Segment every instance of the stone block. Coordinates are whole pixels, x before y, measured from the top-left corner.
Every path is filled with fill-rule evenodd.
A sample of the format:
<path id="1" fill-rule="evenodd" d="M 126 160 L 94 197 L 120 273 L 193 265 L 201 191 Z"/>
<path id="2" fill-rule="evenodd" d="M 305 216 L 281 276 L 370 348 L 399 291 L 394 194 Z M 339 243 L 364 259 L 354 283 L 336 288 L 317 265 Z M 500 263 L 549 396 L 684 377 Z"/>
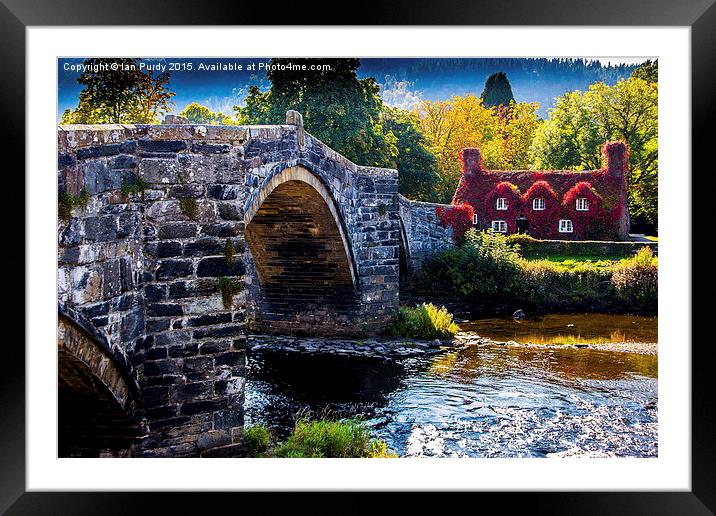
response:
<path id="1" fill-rule="evenodd" d="M 210 400 L 196 401 L 182 404 L 179 413 L 182 415 L 192 415 L 204 413 L 213 412 L 220 410 L 226 406 L 226 401 L 222 399 L 218 399 L 216 400 Z"/>
<path id="2" fill-rule="evenodd" d="M 84 235 L 87 240 L 101 242 L 114 240 L 117 236 L 117 217 L 113 215 L 106 215 L 108 216 L 92 217 L 88 217 L 84 219 Z"/>
<path id="3" fill-rule="evenodd" d="M 231 145 L 227 144 L 222 144 L 203 142 L 197 142 L 192 144 L 191 148 L 192 152 L 206 154 L 219 154 L 228 153 L 231 149 Z"/>
<path id="4" fill-rule="evenodd" d="M 242 276 L 245 272 L 245 266 L 241 261 L 237 260 L 229 267 L 225 258 L 226 257 L 210 257 L 201 259 L 198 264 L 196 273 L 198 277 L 215 277 Z"/>
<path id="5" fill-rule="evenodd" d="M 157 236 L 161 239 L 178 239 L 195 237 L 197 233 L 197 225 L 193 223 L 187 223 L 178 223 L 164 224 L 159 228 Z"/>
<path id="6" fill-rule="evenodd" d="M 119 154 L 121 148 L 120 144 L 108 144 L 98 146 L 86 147 L 78 149 L 76 152 L 77 159 L 82 160 L 90 158 L 94 158 L 107 156 L 111 156 Z"/>
<path id="7" fill-rule="evenodd" d="M 158 241 L 148 243 L 145 247 L 146 254 L 158 258 L 164 258 L 180 256 L 183 254 L 182 243 L 177 241 Z"/>
<path id="8" fill-rule="evenodd" d="M 133 156 L 124 154 L 117 156 L 109 160 L 109 169 L 133 169 L 137 167 L 137 159 Z"/>
<path id="9" fill-rule="evenodd" d="M 197 440 L 197 446 L 201 452 L 202 451 L 226 445 L 231 444 L 232 440 L 230 434 L 226 431 L 216 430 L 207 432 L 199 436 Z"/>
<path id="10" fill-rule="evenodd" d="M 145 158 L 139 162 L 139 175 L 146 181 L 150 183 L 171 184 L 179 182 L 179 169 L 177 161 L 173 159 L 155 158 Z"/>
<path id="11" fill-rule="evenodd" d="M 162 260 L 156 272 L 156 276 L 157 280 L 163 280 L 172 279 L 189 276 L 193 273 L 193 262 L 190 260 L 167 259 Z"/>
<path id="12" fill-rule="evenodd" d="M 186 142 L 174 140 L 137 140 L 138 148 L 143 151 L 154 153 L 174 153 L 186 149 Z"/>
<path id="13" fill-rule="evenodd" d="M 234 237 L 240 234 L 243 229 L 243 224 L 239 223 L 219 223 L 217 224 L 205 224 L 201 226 L 201 234 L 206 236 L 223 237 Z"/>

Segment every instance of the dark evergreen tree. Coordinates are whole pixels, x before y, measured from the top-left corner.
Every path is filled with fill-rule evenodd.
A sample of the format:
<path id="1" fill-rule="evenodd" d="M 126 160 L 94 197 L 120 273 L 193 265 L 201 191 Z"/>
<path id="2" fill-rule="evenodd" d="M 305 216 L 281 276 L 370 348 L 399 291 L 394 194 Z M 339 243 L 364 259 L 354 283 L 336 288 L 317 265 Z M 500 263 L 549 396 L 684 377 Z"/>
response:
<path id="1" fill-rule="evenodd" d="M 302 114 L 306 130 L 356 163 L 363 164 L 385 163 L 389 158 L 388 147 L 380 127 L 382 101 L 379 95 L 379 87 L 373 78 L 358 79 L 356 71 L 360 64 L 360 59 L 275 59 L 271 60 L 273 67 L 266 75 L 271 82 L 271 89 L 264 93 L 252 86 L 246 99 L 246 106 L 238 109 L 239 118 L 243 123 L 274 124 L 284 123 L 286 111 L 290 109 L 297 110 Z M 296 64 L 306 65 L 308 70 L 292 68 Z"/>
<path id="2" fill-rule="evenodd" d="M 481 95 L 481 99 L 486 107 L 508 106 L 510 102 L 514 102 L 514 96 L 508 78 L 504 72 L 498 72 L 488 77 Z"/>
<path id="3" fill-rule="evenodd" d="M 383 165 L 399 170 L 399 192 L 411 199 L 428 200 L 435 200 L 435 185 L 437 181 L 437 160 L 428 148 L 428 143 L 420 128 L 420 123 L 417 114 L 396 108 L 384 106 L 381 124 L 387 139 L 395 146 L 390 161 Z"/>
<path id="4" fill-rule="evenodd" d="M 633 71 L 631 77 L 643 79 L 647 82 L 652 83 L 658 83 L 658 60 L 648 60 Z"/>

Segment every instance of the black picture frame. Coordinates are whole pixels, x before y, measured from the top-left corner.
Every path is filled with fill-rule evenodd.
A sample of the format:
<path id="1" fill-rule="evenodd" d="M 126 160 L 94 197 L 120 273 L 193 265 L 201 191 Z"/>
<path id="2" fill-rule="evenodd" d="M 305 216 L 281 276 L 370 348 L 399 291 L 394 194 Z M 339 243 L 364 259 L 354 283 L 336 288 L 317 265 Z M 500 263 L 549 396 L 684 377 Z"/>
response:
<path id="1" fill-rule="evenodd" d="M 326 23 L 358 25 L 464 25 L 691 26 L 692 116 L 692 170 L 713 174 L 709 162 L 716 93 L 713 66 L 716 49 L 716 0 L 609 0 L 593 1 L 559 0 L 536 2 L 532 0 L 477 1 L 472 3 L 455 1 L 395 0 L 384 5 L 344 6 L 345 13 Z M 181 0 L 170 2 L 142 0 L 107 1 L 91 0 L 0 0 L 0 66 L 5 72 L 0 83 L 0 101 L 3 122 L 0 128 L 5 149 L 24 149 L 26 100 L 25 85 L 25 30 L 28 26 L 67 25 L 313 25 L 319 21 L 315 10 L 298 3 L 284 9 L 273 3 Z M 713 514 L 716 510 L 716 464 L 713 390 L 709 341 L 692 346 L 692 490 L 688 492 L 661 492 L 477 493 L 470 496 L 484 508 L 493 503 L 504 504 L 507 497 L 510 511 L 521 508 L 554 514 Z M 157 502 L 162 512 L 183 513 L 189 509 L 186 494 L 108 493 L 25 493 L 25 351 L 16 338 L 3 348 L 4 365 L 0 379 L 0 510 L 12 514 L 111 514 L 143 512 Z M 28 238 L 24 225 L 15 224 L 13 230 L 22 235 L 10 240 L 16 248 L 6 264 L 6 274 L 16 276 L 19 269 L 29 274 L 20 242 Z M 16 183 L 15 198 L 20 190 L 30 195 L 32 186 L 19 179 L 24 166 L 23 153 L 13 153 L 20 160 L 11 170 L 4 158 L 5 172 Z M 249 508 L 245 493 L 213 494 L 209 508 L 238 502 Z M 693 304 L 692 319 L 698 322 L 710 306 Z M 692 255 L 692 272 L 708 256 L 708 251 Z M 697 209 L 692 212 L 694 232 L 703 227 Z M 289 503 L 301 507 L 304 494 L 294 493 Z M 355 492 L 355 503 L 344 501 L 345 507 L 362 507 Z M 692 189 L 694 195 L 708 196 L 706 189 Z M 708 201 L 698 204 L 693 196 L 693 206 L 708 206 Z M 24 289 L 18 286 L 15 290 L 16 299 Z M 16 329 L 6 329 L 6 336 L 16 333 Z M 54 428 L 47 428 L 48 436 L 54 435 Z"/>

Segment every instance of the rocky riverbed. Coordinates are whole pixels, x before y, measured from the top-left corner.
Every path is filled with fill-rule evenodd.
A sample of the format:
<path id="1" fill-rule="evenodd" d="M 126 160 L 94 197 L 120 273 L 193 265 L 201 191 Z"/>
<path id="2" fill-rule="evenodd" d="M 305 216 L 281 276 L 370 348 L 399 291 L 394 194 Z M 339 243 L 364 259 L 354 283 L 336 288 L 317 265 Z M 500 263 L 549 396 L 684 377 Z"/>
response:
<path id="1" fill-rule="evenodd" d="M 300 337 L 265 335 L 249 335 L 248 340 L 248 348 L 253 351 L 270 350 L 334 355 L 339 356 L 354 356 L 377 357 L 395 356 L 406 357 L 437 353 L 448 348 L 475 346 L 506 346 L 540 348 L 555 348 L 594 349 L 606 351 L 655 355 L 659 352 L 657 343 L 624 342 L 615 342 L 592 344 L 537 344 L 529 342 L 499 341 L 483 337 L 473 332 L 459 332 L 453 339 L 435 339 L 431 340 L 375 338 L 369 339 L 334 339 L 311 337 Z"/>

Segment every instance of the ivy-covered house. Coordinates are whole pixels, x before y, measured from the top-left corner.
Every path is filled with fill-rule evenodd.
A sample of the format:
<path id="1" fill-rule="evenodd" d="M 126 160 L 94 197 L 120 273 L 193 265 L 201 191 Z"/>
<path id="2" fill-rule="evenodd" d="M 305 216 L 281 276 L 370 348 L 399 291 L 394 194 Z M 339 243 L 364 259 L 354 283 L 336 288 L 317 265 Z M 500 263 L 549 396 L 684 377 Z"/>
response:
<path id="1" fill-rule="evenodd" d="M 520 170 L 508 171 L 484 170 L 480 149 L 464 149 L 461 154 L 463 170 L 452 204 L 469 204 L 474 209 L 473 226 L 479 229 L 491 228 L 496 232 L 511 234 L 519 232 L 541 239 L 565 239 L 628 240 L 629 224 L 627 181 L 628 175 L 628 149 L 624 142 L 607 142 L 602 148 L 603 164 L 602 169 L 585 171 L 547 170 L 534 171 Z"/>

